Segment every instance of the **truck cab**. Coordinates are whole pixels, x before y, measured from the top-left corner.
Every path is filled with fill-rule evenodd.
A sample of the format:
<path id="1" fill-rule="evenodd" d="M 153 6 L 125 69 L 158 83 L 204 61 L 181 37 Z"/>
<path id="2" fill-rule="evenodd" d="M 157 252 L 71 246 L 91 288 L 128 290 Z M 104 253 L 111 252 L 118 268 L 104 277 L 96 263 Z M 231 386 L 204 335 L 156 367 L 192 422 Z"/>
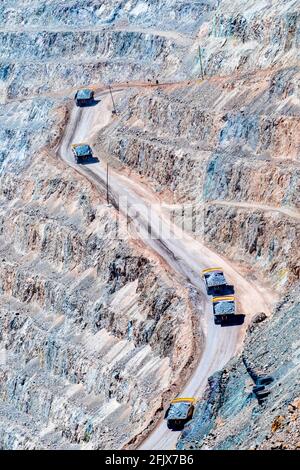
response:
<path id="1" fill-rule="evenodd" d="M 227 283 L 225 277 L 221 268 L 210 268 L 202 270 L 201 275 L 202 278 L 205 284 L 207 293 L 209 295 L 221 295 L 225 288 L 226 290 Z"/>
<path id="2" fill-rule="evenodd" d="M 218 296 L 212 298 L 213 307 L 214 321 L 216 325 L 224 323 L 235 315 L 235 297 L 233 296 Z"/>
<path id="3" fill-rule="evenodd" d="M 167 419 L 167 428 L 174 430 L 182 430 L 184 426 L 193 416 L 196 400 L 195 398 L 177 398 L 172 400 L 168 409 L 165 415 L 165 419 Z"/>
<path id="4" fill-rule="evenodd" d="M 86 106 L 93 103 L 94 99 L 94 91 L 88 88 L 84 88 L 86 89 L 81 89 L 77 91 L 74 98 L 77 106 Z"/>
<path id="5" fill-rule="evenodd" d="M 86 143 L 80 143 L 78 144 L 72 144 L 71 149 L 72 147 L 72 152 L 74 156 L 76 163 L 82 163 L 88 160 L 93 157 L 93 155 L 91 147 Z"/>

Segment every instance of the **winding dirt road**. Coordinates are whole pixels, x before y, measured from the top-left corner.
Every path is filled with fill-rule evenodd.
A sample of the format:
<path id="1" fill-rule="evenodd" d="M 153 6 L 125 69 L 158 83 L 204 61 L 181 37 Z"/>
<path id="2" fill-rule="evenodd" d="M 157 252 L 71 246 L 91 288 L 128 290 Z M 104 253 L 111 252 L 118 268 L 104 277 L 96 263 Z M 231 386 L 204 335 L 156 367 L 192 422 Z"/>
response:
<path id="1" fill-rule="evenodd" d="M 214 325 L 210 298 L 206 296 L 204 287 L 199 274 L 201 269 L 217 265 L 223 267 L 229 282 L 235 285 L 236 295 L 239 300 L 239 313 L 251 315 L 263 311 L 269 314 L 274 302 L 273 295 L 261 286 L 255 285 L 244 278 L 233 265 L 177 227 L 172 225 L 170 234 L 170 223 L 159 202 L 158 196 L 144 184 L 135 178 L 131 178 L 114 170 L 110 170 L 109 178 L 110 184 L 109 194 L 111 199 L 119 208 L 120 212 L 125 212 L 125 205 L 119 201 L 127 200 L 127 206 L 136 231 L 144 243 L 152 250 L 161 256 L 173 271 L 174 275 L 185 280 L 186 285 L 190 284 L 203 293 L 203 321 L 201 326 L 205 335 L 205 346 L 199 363 L 189 381 L 182 391 L 182 396 L 193 396 L 200 397 L 210 375 L 224 366 L 229 359 L 235 354 L 241 343 L 241 327 L 236 326 L 224 328 Z M 86 142 L 93 144 L 96 134 L 113 120 L 111 105 L 108 91 L 103 91 L 97 98 L 101 100 L 97 106 L 82 108 L 73 107 L 58 152 L 61 159 L 92 181 L 103 192 L 106 182 L 106 167 L 99 156 L 100 162 L 84 165 L 76 165 L 69 146 L 73 143 Z M 165 421 L 161 420 L 155 429 L 141 445 L 139 449 L 174 449 L 180 433 L 168 431 Z M 120 88 L 115 93 L 115 100 L 118 101 L 124 91 Z M 151 229 L 152 237 L 148 235 Z"/>

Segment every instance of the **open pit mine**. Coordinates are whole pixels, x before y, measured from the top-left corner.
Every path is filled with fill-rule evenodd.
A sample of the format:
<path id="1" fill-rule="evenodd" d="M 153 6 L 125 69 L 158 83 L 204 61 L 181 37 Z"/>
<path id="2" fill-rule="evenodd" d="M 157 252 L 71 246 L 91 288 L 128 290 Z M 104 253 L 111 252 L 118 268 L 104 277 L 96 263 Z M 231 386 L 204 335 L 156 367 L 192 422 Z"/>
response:
<path id="1" fill-rule="evenodd" d="M 300 0 L 286 0 L 0 0 L 0 450 L 74 449 L 93 450 L 300 449 L 300 61 Z"/>

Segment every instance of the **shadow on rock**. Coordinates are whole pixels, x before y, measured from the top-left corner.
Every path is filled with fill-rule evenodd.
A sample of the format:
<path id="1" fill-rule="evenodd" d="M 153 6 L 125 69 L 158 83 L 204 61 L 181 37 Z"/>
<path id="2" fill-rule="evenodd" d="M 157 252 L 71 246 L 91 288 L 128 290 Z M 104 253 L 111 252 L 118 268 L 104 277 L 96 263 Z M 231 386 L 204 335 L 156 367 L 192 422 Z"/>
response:
<path id="1" fill-rule="evenodd" d="M 86 165 L 91 164 L 98 163 L 101 161 L 98 158 L 98 157 L 91 156 L 87 158 L 86 159 L 79 162 L 80 165 Z"/>
<path id="2" fill-rule="evenodd" d="M 241 325 L 244 323 L 245 316 L 244 314 L 240 314 L 238 315 L 233 315 L 225 321 L 222 321 L 221 326 L 222 327 L 232 326 Z"/>
<path id="3" fill-rule="evenodd" d="M 81 108 L 84 108 L 96 106 L 101 100 L 95 100 L 93 99 L 86 103 L 77 103 L 77 106 Z"/>

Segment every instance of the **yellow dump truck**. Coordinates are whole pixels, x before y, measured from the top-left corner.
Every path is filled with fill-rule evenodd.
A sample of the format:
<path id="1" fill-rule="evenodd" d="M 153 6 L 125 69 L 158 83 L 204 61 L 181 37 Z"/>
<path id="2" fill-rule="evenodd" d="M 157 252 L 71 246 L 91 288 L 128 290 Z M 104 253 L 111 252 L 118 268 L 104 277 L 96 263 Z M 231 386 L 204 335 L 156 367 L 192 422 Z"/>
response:
<path id="1" fill-rule="evenodd" d="M 171 401 L 169 407 L 166 412 L 165 417 L 167 420 L 167 425 L 169 429 L 176 430 L 181 430 L 184 426 L 193 416 L 196 400 L 196 399 L 192 397 L 190 398 L 176 398 Z"/>
<path id="2" fill-rule="evenodd" d="M 86 106 L 92 104 L 94 101 L 94 91 L 88 88 L 84 88 L 77 91 L 74 98 L 77 106 Z"/>
<path id="3" fill-rule="evenodd" d="M 86 143 L 79 143 L 77 144 L 72 144 L 71 148 L 75 159 L 76 163 L 82 163 L 88 160 L 93 157 L 93 155 L 91 147 Z"/>
<path id="4" fill-rule="evenodd" d="M 221 324 L 225 323 L 232 318 L 235 314 L 235 297 L 233 296 L 216 296 L 212 298 L 213 307 L 214 319 L 215 324 Z"/>

